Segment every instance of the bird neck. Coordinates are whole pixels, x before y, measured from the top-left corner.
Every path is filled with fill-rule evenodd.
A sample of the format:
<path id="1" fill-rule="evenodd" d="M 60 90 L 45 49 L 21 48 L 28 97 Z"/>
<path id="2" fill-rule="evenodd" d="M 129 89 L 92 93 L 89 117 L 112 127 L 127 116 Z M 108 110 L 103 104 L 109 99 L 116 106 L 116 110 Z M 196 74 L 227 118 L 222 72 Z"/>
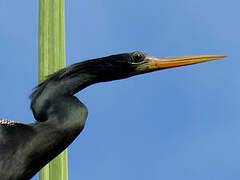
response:
<path id="1" fill-rule="evenodd" d="M 53 93 L 58 96 L 59 95 L 73 95 L 86 87 L 99 82 L 110 81 L 116 79 L 115 76 L 118 76 L 119 73 L 116 70 L 117 68 L 103 58 L 101 59 L 90 60 L 74 64 L 66 68 L 61 70 L 54 74 L 49 77 L 49 80 L 45 80 L 48 84 L 48 81 L 52 91 L 56 91 Z"/>
<path id="2" fill-rule="evenodd" d="M 84 62 L 78 63 L 63 69 L 51 75 L 43 82 L 38 85 L 33 92 L 30 97 L 32 99 L 31 104 L 31 108 L 33 112 L 34 116 L 37 121 L 46 121 L 48 114 L 44 109 L 48 110 L 56 101 L 56 99 L 63 97 L 72 96 L 79 91 L 86 87 L 90 85 L 102 81 L 98 77 L 96 72 L 101 73 L 101 69 L 97 71 L 97 64 L 86 61 Z"/>
<path id="3" fill-rule="evenodd" d="M 91 85 L 102 81 L 101 80 L 94 72 L 90 70 L 92 69 L 86 69 L 83 71 L 81 71 L 77 74 L 76 74 L 70 78 L 67 78 L 61 81 L 63 82 L 57 85 L 60 86 L 56 88 L 61 89 L 62 92 L 61 93 L 68 95 L 73 95 L 85 88 Z"/>

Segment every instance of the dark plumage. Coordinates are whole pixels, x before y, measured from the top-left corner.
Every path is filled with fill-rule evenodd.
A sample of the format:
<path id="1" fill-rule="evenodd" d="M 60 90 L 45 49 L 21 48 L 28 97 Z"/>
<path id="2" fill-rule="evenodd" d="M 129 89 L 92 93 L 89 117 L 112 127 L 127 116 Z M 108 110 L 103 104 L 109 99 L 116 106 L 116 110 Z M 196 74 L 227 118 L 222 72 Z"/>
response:
<path id="1" fill-rule="evenodd" d="M 37 122 L 29 124 L 24 124 L 6 120 L 0 120 L 0 180 L 28 180 L 50 161 L 65 149 L 78 135 L 84 127 L 87 116 L 87 107 L 77 99 L 74 94 L 86 87 L 92 84 L 100 82 L 120 79 L 144 73 L 167 68 L 197 63 L 220 58 L 225 56 L 192 56 L 186 57 L 158 58 L 152 57 L 140 52 L 134 52 L 132 53 L 126 53 L 80 62 L 63 69 L 51 75 L 43 82 L 36 87 L 31 95 L 31 109 Z"/>

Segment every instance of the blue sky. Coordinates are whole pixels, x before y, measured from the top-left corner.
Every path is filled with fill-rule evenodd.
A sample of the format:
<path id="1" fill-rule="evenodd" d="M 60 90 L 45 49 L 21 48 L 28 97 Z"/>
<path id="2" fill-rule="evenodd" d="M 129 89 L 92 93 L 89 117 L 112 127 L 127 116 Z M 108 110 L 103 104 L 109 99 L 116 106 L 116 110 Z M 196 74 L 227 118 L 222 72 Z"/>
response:
<path id="1" fill-rule="evenodd" d="M 145 0 L 125 0 L 117 1 L 103 0 L 81 1 L 66 1 L 66 38 L 67 64 L 72 64 L 81 60 L 137 50 L 156 56 L 200 55 L 205 54 L 225 54 L 230 56 L 223 60 L 156 72 L 122 80 L 94 85 L 83 90 L 77 96 L 88 106 L 89 114 L 86 127 L 82 133 L 69 148 L 69 179 L 100 180 L 119 180 L 126 179 L 149 180 L 173 180 L 177 179 L 192 180 L 235 180 L 240 179 L 240 146 L 239 79 L 239 47 L 240 37 L 239 10 L 240 2 L 235 0 L 222 1 L 212 0 L 171 0 L 167 1 Z M 0 117 L 27 123 L 34 121 L 29 105 L 28 97 L 32 89 L 37 83 L 37 42 L 38 8 L 37 1 L 0 0 L 0 34 L 1 64 Z"/>

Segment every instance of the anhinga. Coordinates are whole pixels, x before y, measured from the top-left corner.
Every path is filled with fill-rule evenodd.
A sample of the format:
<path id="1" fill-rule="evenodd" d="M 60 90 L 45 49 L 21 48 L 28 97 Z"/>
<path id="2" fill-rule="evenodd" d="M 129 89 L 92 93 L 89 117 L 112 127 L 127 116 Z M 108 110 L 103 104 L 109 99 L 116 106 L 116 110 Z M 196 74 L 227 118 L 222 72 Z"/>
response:
<path id="1" fill-rule="evenodd" d="M 0 180 L 26 180 L 31 178 L 46 164 L 60 153 L 77 137 L 84 127 L 88 111 L 85 105 L 78 100 L 73 94 L 92 84 L 100 82 L 122 79 L 136 75 L 163 69 L 193 64 L 218 59 L 226 56 L 220 55 L 186 56 L 159 58 L 147 55 L 141 52 L 119 54 L 85 61 L 74 64 L 51 75 L 43 82 L 36 87 L 31 95 L 31 108 L 37 122 L 29 124 L 24 124 L 13 121 L 5 120 L 0 120 Z"/>

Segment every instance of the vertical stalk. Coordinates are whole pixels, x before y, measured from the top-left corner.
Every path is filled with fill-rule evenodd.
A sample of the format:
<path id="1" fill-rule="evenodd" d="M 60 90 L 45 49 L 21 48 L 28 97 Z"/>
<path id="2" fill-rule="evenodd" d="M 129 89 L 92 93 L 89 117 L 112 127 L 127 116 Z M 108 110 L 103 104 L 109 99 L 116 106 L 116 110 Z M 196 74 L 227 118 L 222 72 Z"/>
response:
<path id="1" fill-rule="evenodd" d="M 38 72 L 39 82 L 42 82 L 46 77 L 48 75 L 60 69 L 61 68 L 65 67 L 65 28 L 64 5 L 64 0 L 39 0 L 39 44 L 38 48 L 39 56 L 39 65 Z M 42 169 L 39 174 L 39 180 L 68 180 L 67 155 L 67 149 L 57 157 Z"/>

